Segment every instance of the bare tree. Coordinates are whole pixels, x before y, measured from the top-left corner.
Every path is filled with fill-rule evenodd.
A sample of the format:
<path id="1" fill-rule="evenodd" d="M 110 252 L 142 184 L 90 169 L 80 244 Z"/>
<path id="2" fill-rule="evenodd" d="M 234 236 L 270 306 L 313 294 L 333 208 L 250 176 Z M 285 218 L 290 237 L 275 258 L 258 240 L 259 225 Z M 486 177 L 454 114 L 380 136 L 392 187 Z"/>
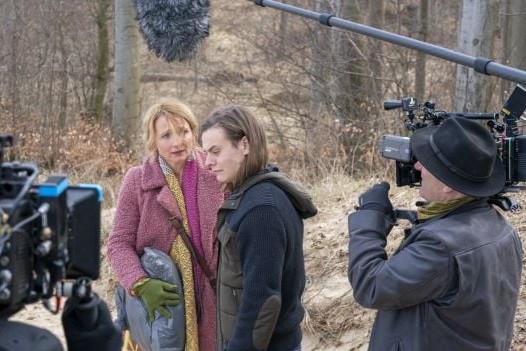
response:
<path id="1" fill-rule="evenodd" d="M 522 0 L 510 0 L 510 19 L 511 25 L 510 48 L 509 62 L 511 66 L 524 70 L 526 70 L 526 1 Z"/>
<path id="2" fill-rule="evenodd" d="M 102 119 L 106 91 L 109 81 L 109 62 L 110 58 L 109 53 L 109 41 L 108 18 L 108 13 L 110 5 L 110 0 L 97 0 L 96 5 L 95 20 L 97 28 L 98 38 L 98 52 L 96 65 L 95 94 L 94 103 L 92 108 L 94 116 L 98 120 Z"/>
<path id="3" fill-rule="evenodd" d="M 332 43 L 333 87 L 332 92 L 334 99 L 335 114 L 340 122 L 346 125 L 359 118 L 359 104 L 364 101 L 364 62 L 362 37 L 356 35 L 351 32 L 339 30 L 333 30 Z M 360 22 L 360 13 L 357 1 L 353 0 L 333 0 L 332 5 L 337 16 L 342 18 L 351 20 L 356 22 Z"/>
<path id="4" fill-rule="evenodd" d="M 501 15 L 500 17 L 501 21 L 500 25 L 501 29 L 501 43 L 500 58 L 503 64 L 509 65 L 510 63 L 511 22 L 510 18 L 511 14 L 510 4 L 511 0 L 502 0 L 501 9 Z M 510 86 L 510 82 L 505 79 L 500 79 L 500 91 L 499 100 L 504 102 L 505 96 L 509 90 Z"/>
<path id="5" fill-rule="evenodd" d="M 321 28 L 315 22 L 315 26 L 309 26 L 312 56 L 310 66 L 311 87 L 310 96 L 310 108 L 309 108 L 311 119 L 315 120 L 326 109 L 327 95 L 329 91 L 328 87 L 330 67 L 330 31 L 325 28 Z M 330 8 L 327 2 L 323 0 L 314 0 L 314 11 L 328 13 Z M 315 130 L 315 123 L 311 128 L 307 128 Z"/>
<path id="6" fill-rule="evenodd" d="M 7 29 L 5 34 L 6 38 L 6 52 L 4 52 L 6 72 L 8 72 L 6 82 L 8 99 L 10 103 L 11 118 L 14 126 L 17 126 L 17 117 L 25 112 L 21 109 L 21 105 L 20 101 L 23 88 L 24 75 L 22 71 L 26 60 L 22 52 L 24 51 L 23 46 L 25 41 L 21 40 L 23 29 L 26 25 L 24 22 L 24 1 L 15 1 L 11 2 L 5 2 L 3 5 L 6 12 L 2 11 L 4 18 L 2 22 Z"/>
<path id="7" fill-rule="evenodd" d="M 304 149 L 304 157 L 308 162 L 314 166 L 312 170 L 317 171 L 319 165 L 317 165 L 316 148 L 320 151 L 324 150 L 323 143 L 323 135 L 319 127 L 327 113 L 330 97 L 329 80 L 330 82 L 330 30 L 327 28 L 322 28 L 317 24 L 308 24 L 310 39 L 311 58 L 310 65 L 310 83 L 309 114 L 305 121 L 305 137 L 309 142 L 306 143 Z M 313 8 L 318 12 L 328 13 L 330 8 L 328 3 L 324 0 L 314 0 L 313 4 Z"/>
<path id="8" fill-rule="evenodd" d="M 370 130 L 369 119 L 363 118 L 363 112 L 360 106 L 365 106 L 368 92 L 367 85 L 366 61 L 367 61 L 364 37 L 351 32 L 338 30 L 334 30 L 332 40 L 332 63 L 333 67 L 332 74 L 332 90 L 334 115 L 339 122 L 340 127 L 339 142 L 344 153 L 345 164 L 352 165 L 351 173 L 355 167 L 354 156 L 355 152 L 365 144 L 366 133 L 355 133 L 356 130 Z M 360 23 L 362 18 L 358 1 L 352 0 L 333 0 L 332 5 L 337 16 L 349 20 Z"/>
<path id="9" fill-rule="evenodd" d="M 510 0 L 511 20 L 512 37 L 510 49 L 511 49 L 511 65 L 521 69 L 526 69 L 526 2 L 519 0 Z"/>
<path id="10" fill-rule="evenodd" d="M 138 53 L 138 44 L 139 34 L 137 22 L 135 21 L 136 11 L 132 0 L 115 0 L 115 68 L 114 91 L 112 122 L 111 127 L 115 138 L 122 142 L 121 147 L 134 149 L 136 147 L 135 138 L 137 135 L 138 124 L 140 109 L 140 84 Z"/>
<path id="11" fill-rule="evenodd" d="M 76 116 L 82 114 L 93 99 L 94 57 L 93 43 L 95 24 L 92 17 L 85 14 L 90 12 L 90 3 L 82 0 L 21 0 L 0 2 L 0 65 L 0 97 L 12 122 L 5 126 L 6 131 L 15 134 L 19 148 L 15 148 L 14 157 L 18 157 L 17 152 L 27 146 L 39 151 L 39 163 L 43 166 L 54 166 L 59 157 L 65 157 L 66 151 L 63 144 L 63 138 L 68 128 L 72 126 Z"/>
<path id="12" fill-rule="evenodd" d="M 503 64 L 509 65 L 513 67 L 526 70 L 526 35 L 523 34 L 526 33 L 526 2 L 519 0 L 502 0 L 501 11 L 501 43 L 500 58 Z M 504 101 L 513 89 L 515 83 L 509 81 L 505 79 L 500 79 L 500 88 L 499 101 Z"/>
<path id="13" fill-rule="evenodd" d="M 458 37 L 458 47 L 461 52 L 469 55 L 476 56 L 491 57 L 493 52 L 493 48 L 496 32 L 498 0 L 463 0 L 462 3 L 460 26 Z M 489 85 L 489 77 L 482 75 L 467 67 L 458 65 L 457 69 L 455 95 L 455 109 L 459 111 L 483 111 L 489 108 L 490 102 L 489 96 L 490 92 Z"/>
<path id="14" fill-rule="evenodd" d="M 415 75 L 415 94 L 419 94 L 420 97 L 426 97 L 426 55 L 421 52 L 417 52 L 416 56 Z M 418 39 L 422 41 L 427 41 L 428 31 L 428 25 L 429 11 L 428 7 L 429 1 L 427 0 L 420 0 L 420 5 L 419 28 Z"/>
<path id="15" fill-rule="evenodd" d="M 382 86 L 381 82 L 383 69 L 382 66 L 382 42 L 379 40 L 368 40 L 367 49 L 368 67 L 367 67 L 369 79 L 368 78 L 367 88 L 369 100 L 376 101 L 381 98 L 382 90 Z M 383 29 L 384 23 L 384 0 L 372 0 L 367 2 L 367 14 L 366 21 L 368 25 L 378 28 Z"/>

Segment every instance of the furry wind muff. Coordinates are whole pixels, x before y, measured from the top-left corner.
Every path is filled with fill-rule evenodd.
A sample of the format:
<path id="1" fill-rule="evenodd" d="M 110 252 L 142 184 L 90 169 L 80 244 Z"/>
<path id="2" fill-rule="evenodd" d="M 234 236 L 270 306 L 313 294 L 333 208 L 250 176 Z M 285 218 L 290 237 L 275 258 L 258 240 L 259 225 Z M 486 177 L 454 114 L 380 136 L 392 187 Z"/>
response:
<path id="1" fill-rule="evenodd" d="M 198 50 L 203 39 L 209 35 L 209 0 L 136 0 L 134 1 L 137 12 L 137 19 L 141 33 L 145 39 L 149 50 L 153 51 L 157 56 L 169 62 L 176 61 L 182 61 L 194 57 Z"/>

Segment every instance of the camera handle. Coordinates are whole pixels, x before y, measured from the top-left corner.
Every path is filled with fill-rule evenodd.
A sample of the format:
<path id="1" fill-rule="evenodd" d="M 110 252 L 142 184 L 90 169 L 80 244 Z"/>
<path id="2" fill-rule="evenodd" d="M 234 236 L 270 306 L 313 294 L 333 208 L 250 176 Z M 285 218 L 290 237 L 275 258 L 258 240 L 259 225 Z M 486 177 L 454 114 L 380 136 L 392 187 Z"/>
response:
<path id="1" fill-rule="evenodd" d="M 93 293 L 91 286 L 92 280 L 86 277 L 82 277 L 73 282 L 60 282 L 57 286 L 57 295 L 65 296 L 73 300 L 67 302 L 72 304 L 73 312 L 84 328 L 89 330 L 94 328 L 98 319 L 98 306 L 100 302 L 100 299 L 97 294 Z"/>
<path id="2" fill-rule="evenodd" d="M 98 318 L 98 306 L 100 302 L 100 298 L 96 294 L 92 294 L 89 298 L 79 301 L 75 308 L 74 313 L 84 329 L 89 330 L 93 329 L 96 325 Z"/>
<path id="3" fill-rule="evenodd" d="M 394 210 L 394 216 L 397 220 L 398 219 L 408 220 L 411 224 L 415 224 L 418 218 L 417 217 L 416 211 L 404 209 L 400 209 L 396 208 Z"/>
<path id="4" fill-rule="evenodd" d="M 501 194 L 497 194 L 492 196 L 488 199 L 488 203 L 495 205 L 502 209 L 504 211 L 516 212 L 521 210 L 522 208 L 520 204 L 515 199 Z"/>

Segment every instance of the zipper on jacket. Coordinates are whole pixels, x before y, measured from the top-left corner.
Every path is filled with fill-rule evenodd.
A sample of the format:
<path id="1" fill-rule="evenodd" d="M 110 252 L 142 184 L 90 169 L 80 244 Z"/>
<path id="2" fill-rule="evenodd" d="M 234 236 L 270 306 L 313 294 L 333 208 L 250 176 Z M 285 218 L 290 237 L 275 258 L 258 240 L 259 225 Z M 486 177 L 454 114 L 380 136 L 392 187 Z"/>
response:
<path id="1" fill-rule="evenodd" d="M 235 289 L 236 288 L 231 288 L 232 294 L 234 298 L 235 303 L 237 311 L 238 312 L 239 312 L 240 302 L 239 302 L 237 293 Z"/>

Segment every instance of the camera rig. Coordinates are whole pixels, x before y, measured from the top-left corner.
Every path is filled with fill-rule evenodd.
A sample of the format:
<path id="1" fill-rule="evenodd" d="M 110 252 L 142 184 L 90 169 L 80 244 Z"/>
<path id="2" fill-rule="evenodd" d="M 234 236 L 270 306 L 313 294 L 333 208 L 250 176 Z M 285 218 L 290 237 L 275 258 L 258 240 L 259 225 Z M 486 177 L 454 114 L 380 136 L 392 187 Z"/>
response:
<path id="1" fill-rule="evenodd" d="M 433 102 L 427 101 L 420 105 L 416 98 L 412 97 L 396 100 L 390 100 L 384 101 L 384 110 L 400 108 L 405 112 L 406 118 L 405 122 L 406 128 L 412 132 L 418 129 L 438 125 L 447 118 L 458 117 L 479 120 L 485 120 L 490 132 L 496 141 L 498 153 L 505 168 L 506 180 L 504 187 L 500 193 L 491 197 L 490 201 L 505 210 L 515 210 L 519 207 L 513 200 L 503 194 L 509 192 L 517 192 L 526 188 L 518 183 L 526 181 L 526 135 L 520 134 L 518 122 L 526 109 L 526 90 L 518 84 L 499 113 L 464 113 L 437 111 Z M 420 172 L 413 168 L 416 160 L 413 156 L 410 147 L 410 138 L 396 135 L 383 135 L 380 141 L 380 152 L 383 157 L 396 160 L 396 186 L 419 186 L 421 181 Z"/>
<path id="2" fill-rule="evenodd" d="M 500 112 L 504 120 L 499 122 L 499 114 L 472 113 L 449 113 L 441 111 L 436 111 L 433 102 L 427 102 L 420 106 L 415 98 L 408 98 L 400 100 L 392 100 L 385 103 L 386 109 L 401 108 L 405 111 L 408 119 L 406 125 L 411 131 L 430 125 L 437 125 L 444 119 L 452 116 L 488 120 L 488 126 L 495 137 L 506 168 L 506 186 L 500 194 L 496 195 L 490 200 L 506 210 L 514 210 L 519 207 L 511 198 L 501 195 L 506 192 L 519 191 L 525 188 L 516 184 L 526 179 L 526 156 L 525 135 L 519 135 L 517 122 L 524 111 L 526 102 L 525 89 L 518 85 Z M 351 31 L 390 43 L 419 51 L 442 59 L 473 68 L 476 72 L 495 76 L 521 84 L 526 85 L 526 71 L 496 63 L 485 57 L 475 57 L 411 38 L 340 18 L 328 13 L 320 13 L 272 0 L 247 0 L 259 6 L 271 8 L 317 21 L 323 25 Z M 387 136 L 382 139 L 393 148 L 384 150 L 386 155 L 397 160 L 397 184 L 418 184 L 418 175 L 413 166 L 409 148 L 404 146 L 408 139 L 396 136 Z M 414 122 L 415 112 L 418 110 L 422 112 Z"/>
<path id="3" fill-rule="evenodd" d="M 80 299 L 89 298 L 91 294 L 90 281 L 99 277 L 100 263 L 100 216 L 102 196 L 102 190 L 100 186 L 92 184 L 69 186 L 67 177 L 63 175 L 52 175 L 43 184 L 35 185 L 39 167 L 31 163 L 3 162 L 4 149 L 14 145 L 13 136 L 6 134 L 0 134 L 0 320 L 6 319 L 21 309 L 25 304 L 43 300 L 44 305 L 51 311 L 57 314 L 61 296 L 73 296 Z M 55 307 L 50 301 L 53 296 L 57 299 Z M 65 279 L 77 279 L 73 283 Z"/>

